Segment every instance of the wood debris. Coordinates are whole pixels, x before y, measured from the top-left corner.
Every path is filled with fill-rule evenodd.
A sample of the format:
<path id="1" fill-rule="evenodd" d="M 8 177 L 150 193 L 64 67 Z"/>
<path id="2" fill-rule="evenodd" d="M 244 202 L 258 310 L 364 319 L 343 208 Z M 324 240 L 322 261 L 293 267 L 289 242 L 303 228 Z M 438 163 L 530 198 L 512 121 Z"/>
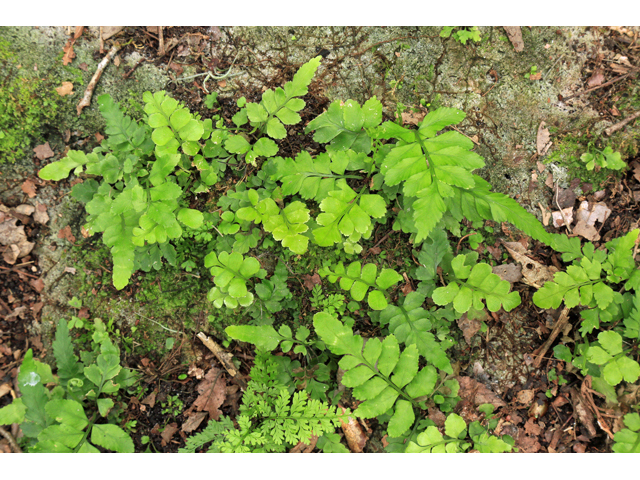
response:
<path id="1" fill-rule="evenodd" d="M 90 102 L 96 85 L 108 63 L 116 54 L 120 48 L 120 44 L 115 44 L 99 64 L 85 92 L 83 97 L 77 106 L 77 114 L 79 116 L 84 108 L 90 105 Z"/>

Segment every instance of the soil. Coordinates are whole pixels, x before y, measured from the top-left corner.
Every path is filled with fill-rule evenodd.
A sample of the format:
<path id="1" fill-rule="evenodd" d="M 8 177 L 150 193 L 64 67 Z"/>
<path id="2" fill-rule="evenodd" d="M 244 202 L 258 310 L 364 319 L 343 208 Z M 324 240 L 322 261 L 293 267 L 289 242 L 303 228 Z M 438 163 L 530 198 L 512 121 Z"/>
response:
<path id="1" fill-rule="evenodd" d="M 486 44 L 465 46 L 439 38 L 438 30 L 346 28 L 323 34 L 322 29 L 296 27 L 264 29 L 209 27 L 164 27 L 163 43 L 173 48 L 161 55 L 158 31 L 143 27 L 127 27 L 105 45 L 105 51 L 114 39 L 124 45 L 119 54 L 122 59 L 139 58 L 117 72 L 135 80 L 137 68 L 151 66 L 165 75 L 165 90 L 203 117 L 211 116 L 204 102 L 208 89 L 220 92 L 220 115 L 230 123 L 239 97 L 258 102 L 265 88 L 277 88 L 292 77 L 303 60 L 315 54 L 323 55 L 325 68 L 311 84 L 301 122 L 279 144 L 281 156 L 294 156 L 301 151 L 320 152 L 322 148 L 303 127 L 325 110 L 333 99 L 351 97 L 362 102 L 375 93 L 385 106 L 384 118 L 394 120 L 398 102 L 415 108 L 416 115 L 429 104 L 459 107 L 469 114 L 462 133 L 472 138 L 489 165 L 482 173 L 500 192 L 511 194 L 540 217 L 539 202 L 549 210 L 558 211 L 556 196 L 562 192 L 575 209 L 583 201 L 606 203 L 611 212 L 600 228 L 596 247 L 639 226 L 640 175 L 630 168 L 621 176 L 604 177 L 599 185 L 587 178 L 575 178 L 565 165 L 546 164 L 534 145 L 540 119 L 553 126 L 555 143 L 578 132 L 595 141 L 603 130 L 631 114 L 638 85 L 633 75 L 583 94 L 599 68 L 609 80 L 625 74 L 611 60 L 625 56 L 630 65 L 638 65 L 636 34 L 616 30 L 547 28 L 526 31 L 527 59 L 518 58 L 516 67 L 511 44 L 505 41 L 499 48 Z M 83 212 L 68 196 L 70 181 L 44 182 L 36 174 L 45 163 L 61 158 L 66 146 L 90 149 L 99 142 L 100 121 L 91 119 L 68 136 L 65 128 L 52 129 L 47 139 L 58 153 L 50 159 L 27 158 L 15 165 L 1 165 L 0 201 L 21 226 L 35 250 L 13 263 L 0 260 L 0 408 L 10 403 L 17 389 L 15 379 L 22 357 L 29 347 L 43 359 L 51 360 L 51 333 L 57 319 L 72 314 L 87 318 L 96 312 L 68 307 L 81 272 L 74 272 L 78 249 L 87 258 L 100 247 L 100 237 L 82 238 Z M 576 413 L 578 403 L 584 404 L 584 381 L 548 350 L 539 368 L 534 365 L 535 356 L 557 322 L 560 312 L 539 311 L 530 300 L 534 290 L 516 281 L 523 305 L 510 313 L 500 312 L 486 319 L 487 330 L 463 339 L 453 348 L 457 376 L 474 380 L 460 391 L 463 399 L 455 410 L 472 421 L 474 404 L 486 389 L 500 400 L 498 433 L 513 435 L 520 452 L 611 452 L 612 440 L 606 431 L 619 430 L 621 411 L 597 396 L 588 397 L 607 423 L 605 430 L 592 418 L 591 425 Z M 187 436 L 180 428 L 189 417 L 189 407 L 197 397 L 198 373 L 220 364 L 194 335 L 206 326 L 207 309 L 187 306 L 173 318 L 155 318 L 184 333 L 171 349 L 159 344 L 140 353 L 123 349 L 123 364 L 143 373 L 143 384 L 126 405 L 122 422 L 136 422 L 130 431 L 137 451 L 176 452 Z M 143 295 L 148 285 L 140 278 L 118 293 L 111 285 L 107 262 L 92 260 L 84 264 L 86 278 L 94 278 L 89 290 L 96 299 L 104 298 L 123 338 L 143 324 L 146 305 L 154 302 Z M 544 265 L 562 267 L 561 257 L 544 246 L 523 238 L 507 227 L 495 225 L 496 243 L 477 248 L 482 258 L 501 262 L 504 249 L 497 238 L 524 243 L 530 258 Z M 231 351 L 240 362 L 240 381 L 228 378 L 227 399 L 220 410 L 233 418 L 237 411 L 241 385 L 252 365 L 252 351 L 244 344 Z M 512 86 L 534 60 L 550 79 L 547 83 L 531 81 L 519 90 Z M 613 135 L 619 146 L 637 152 L 638 127 L 632 124 Z M 381 452 L 386 441 L 374 420 L 364 425 L 370 438 L 364 451 Z M 177 81 L 179 77 L 212 70 L 218 75 L 238 70 L 246 75 L 202 83 L 202 75 L 189 82 Z M 397 238 L 384 237 L 389 229 L 378 229 L 372 239 L 376 249 L 392 252 L 399 248 Z M 22 205 L 45 205 L 50 221 L 43 224 L 15 209 Z M 310 309 L 304 278 L 289 278 L 289 289 L 303 300 L 303 310 Z M 96 31 L 87 31 L 93 47 L 78 56 L 99 62 L 103 55 L 96 47 Z M 413 71 L 418 55 L 429 56 L 432 75 L 422 65 L 422 78 Z M 510 118 L 503 113 L 507 100 L 524 108 Z M 569 380 L 564 386 L 548 377 L 552 369 Z M 161 437 L 165 428 L 177 427 L 169 441 Z M 162 281 L 149 272 L 149 281 L 162 291 Z M 495 28 L 484 31 L 492 40 L 504 32 Z M 10 445 L 0 437 L 0 451 L 11 451 Z M 566 234 L 566 228 L 549 226 L 547 230 Z M 372 331 L 361 331 L 365 337 L 379 334 L 369 322 Z M 628 99 L 626 111 L 617 109 L 621 99 Z M 95 96 L 112 88 L 110 84 L 97 88 Z M 188 290 L 190 278 L 175 281 Z M 568 323 L 575 325 L 580 321 L 573 312 Z M 192 322 L 188 328 L 179 327 L 188 316 Z M 502 94 L 492 98 L 489 92 L 503 88 Z M 169 399 L 178 406 L 167 412 Z M 628 155 L 628 164 L 640 160 Z M 564 76 L 558 69 L 566 62 Z M 197 199 L 201 206 L 210 198 Z"/>

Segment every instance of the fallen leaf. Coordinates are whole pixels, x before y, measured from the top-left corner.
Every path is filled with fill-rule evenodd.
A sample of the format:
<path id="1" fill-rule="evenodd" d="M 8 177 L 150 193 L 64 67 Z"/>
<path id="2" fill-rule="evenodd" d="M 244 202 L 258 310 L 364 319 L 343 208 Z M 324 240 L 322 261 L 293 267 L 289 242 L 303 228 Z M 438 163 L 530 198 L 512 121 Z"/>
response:
<path id="1" fill-rule="evenodd" d="M 532 417 L 527 420 L 527 421 L 524 426 L 525 431 L 528 435 L 537 436 L 541 433 L 542 429 L 541 429 L 540 425 L 537 424 L 535 419 Z"/>
<path id="2" fill-rule="evenodd" d="M 166 425 L 161 435 L 162 441 L 161 439 L 161 444 L 162 446 L 166 446 L 170 441 L 173 436 L 178 430 L 178 426 L 176 422 L 173 422 L 173 423 Z"/>
<path id="3" fill-rule="evenodd" d="M 98 131 L 94 136 L 97 142 L 100 144 L 105 137 L 101 134 Z"/>
<path id="4" fill-rule="evenodd" d="M 601 238 L 597 230 L 594 226 L 588 225 L 585 221 L 581 220 L 576 223 L 573 229 L 573 233 L 581 236 L 586 239 L 590 241 L 597 241 Z"/>
<path id="5" fill-rule="evenodd" d="M 5 317 L 5 320 L 12 320 L 18 317 L 23 318 L 24 318 L 24 314 L 26 313 L 27 307 L 25 306 L 20 306 L 16 308 L 15 308 L 12 313 L 11 313 Z"/>
<path id="6" fill-rule="evenodd" d="M 34 221 L 41 224 L 45 225 L 49 220 L 49 215 L 48 217 L 46 205 L 38 203 L 36 203 L 36 207 L 33 216 Z"/>
<path id="7" fill-rule="evenodd" d="M 308 274 L 303 277 L 304 279 L 304 287 L 311 291 L 314 287 L 316 285 L 322 284 L 321 283 L 321 279 L 318 273 L 313 274 L 315 275 L 308 275 Z"/>
<path id="8" fill-rule="evenodd" d="M 35 152 L 36 156 L 39 160 L 43 160 L 52 157 L 54 154 L 49 144 L 49 142 L 44 143 L 46 144 L 36 146 L 33 150 Z"/>
<path id="9" fill-rule="evenodd" d="M 189 367 L 188 371 L 188 375 L 194 377 L 199 380 L 203 378 L 204 376 L 204 372 L 203 370 L 192 363 Z"/>
<path id="10" fill-rule="evenodd" d="M 198 397 L 191 405 L 196 407 L 198 411 L 207 411 L 213 420 L 218 421 L 221 414 L 219 408 L 224 402 L 226 394 L 226 380 L 222 375 L 222 371 L 213 366 L 207 373 L 202 381 L 197 386 Z"/>
<path id="11" fill-rule="evenodd" d="M 105 26 L 101 27 L 101 36 L 102 40 L 106 40 L 117 34 L 125 28 L 124 26 Z"/>
<path id="12" fill-rule="evenodd" d="M 505 406 L 506 404 L 500 397 L 493 392 L 485 385 L 470 377 L 462 376 L 456 377 L 460 385 L 460 389 L 458 394 L 463 400 L 466 399 L 470 401 L 475 405 L 478 406 L 485 403 L 489 403 L 493 405 L 497 408 Z"/>
<path id="13" fill-rule="evenodd" d="M 22 185 L 21 188 L 23 192 L 27 194 L 29 198 L 32 198 L 36 196 L 36 187 L 32 180 L 27 179 Z"/>
<path id="14" fill-rule="evenodd" d="M 522 390 L 518 392 L 516 397 L 518 401 L 519 402 L 524 405 L 530 405 L 533 400 L 534 400 L 535 394 L 534 390 Z"/>
<path id="15" fill-rule="evenodd" d="M 424 118 L 427 112 L 417 112 L 409 111 L 411 112 L 404 111 L 401 115 L 403 123 L 404 124 L 418 125 Z"/>
<path id="16" fill-rule="evenodd" d="M 559 228 L 563 226 L 570 225 L 573 221 L 573 208 L 569 207 L 562 210 L 561 212 L 559 211 L 552 212 L 553 224 L 554 227 Z"/>
<path id="17" fill-rule="evenodd" d="M 529 76 L 529 80 L 536 81 L 541 79 L 541 72 L 536 72 L 538 73 Z"/>
<path id="18" fill-rule="evenodd" d="M 471 345 L 471 340 L 474 335 L 479 331 L 482 325 L 482 322 L 476 319 L 469 319 L 466 313 L 461 316 L 461 318 L 457 320 L 458 327 L 462 330 L 465 340 L 467 344 Z"/>
<path id="19" fill-rule="evenodd" d="M 84 71 L 88 71 L 88 66 L 86 62 L 83 62 L 79 64 L 78 67 L 79 68 Z"/>
<path id="20" fill-rule="evenodd" d="M 506 33 L 516 52 L 522 52 L 524 48 L 524 43 L 522 38 L 521 27 L 519 26 L 503 26 Z"/>
<path id="21" fill-rule="evenodd" d="M 155 404 L 156 400 L 157 391 L 154 390 L 154 391 L 144 398 L 141 403 L 147 405 L 151 408 L 153 408 Z"/>
<path id="22" fill-rule="evenodd" d="M 63 81 L 61 86 L 55 89 L 57 93 L 61 96 L 64 96 L 69 95 L 74 93 L 73 90 L 73 85 L 71 82 L 65 81 L 64 83 Z"/>
<path id="23" fill-rule="evenodd" d="M 576 195 L 572 188 L 562 189 L 557 193 L 557 203 L 559 207 L 563 209 L 574 206 L 576 199 Z"/>
<path id="24" fill-rule="evenodd" d="M 492 273 L 496 274 L 503 280 L 505 280 L 511 283 L 519 282 L 522 278 L 522 267 L 513 263 L 509 264 L 505 264 L 492 267 Z"/>
<path id="25" fill-rule="evenodd" d="M 184 71 L 184 68 L 180 65 L 176 63 L 172 62 L 169 64 L 169 68 L 171 68 L 177 75 L 181 75 Z"/>
<path id="26" fill-rule="evenodd" d="M 36 208 L 31 205 L 26 204 L 22 204 L 15 207 L 14 211 L 19 214 L 27 216 L 31 215 L 35 210 L 35 209 Z M 24 223 L 23 219 L 20 220 Z"/>
<path id="27" fill-rule="evenodd" d="M 0 398 L 5 395 L 11 391 L 11 387 L 9 383 L 4 383 L 0 385 Z"/>
<path id="28" fill-rule="evenodd" d="M 536 142 L 537 153 L 541 156 L 546 154 L 546 153 L 552 144 L 550 141 L 550 134 L 548 128 L 546 128 L 546 124 L 543 120 L 538 127 Z M 533 76 L 529 77 L 533 80 Z"/>
<path id="29" fill-rule="evenodd" d="M 542 222 L 544 226 L 548 226 L 549 225 L 549 221 L 551 217 L 551 212 L 548 210 L 539 202 L 538 205 L 541 211 L 542 217 Z"/>
<path id="30" fill-rule="evenodd" d="M 29 284 L 35 289 L 37 293 L 41 293 L 43 291 L 44 287 L 44 283 L 42 279 L 41 278 L 37 278 L 29 281 Z"/>
<path id="31" fill-rule="evenodd" d="M 593 73 L 590 77 L 587 82 L 587 85 L 589 88 L 601 85 L 604 81 L 605 80 L 602 69 L 600 68 L 596 68 Z"/>
<path id="32" fill-rule="evenodd" d="M 586 201 L 582 201 L 576 215 L 577 221 L 584 221 L 586 225 L 594 226 L 596 221 L 603 224 L 611 214 L 611 209 L 609 209 L 605 203 L 599 202 L 594 204 L 590 204 Z"/>
<path id="33" fill-rule="evenodd" d="M 4 221 L 0 222 L 0 244 L 10 247 L 4 253 L 5 261 L 10 264 L 14 264 L 16 258 L 21 258 L 29 254 L 35 246 L 35 243 L 29 242 L 24 231 L 24 225 L 16 226 L 17 220 L 16 218 L 8 217 L 4 217 Z M 9 261 L 8 258 L 10 259 L 15 255 L 14 261 Z"/>
<path id="34" fill-rule="evenodd" d="M 12 265 L 16 263 L 16 261 L 19 257 L 20 250 L 19 249 L 16 245 L 12 244 L 7 247 L 3 252 L 3 258 L 5 262 Z"/>
<path id="35" fill-rule="evenodd" d="M 540 289 L 546 281 L 553 280 L 554 273 L 558 270 L 552 266 L 548 267 L 526 256 L 526 248 L 518 242 L 503 242 L 503 244 L 513 259 L 520 263 L 522 267 L 521 271 L 524 278 L 523 283 L 533 286 Z"/>
<path id="36" fill-rule="evenodd" d="M 344 433 L 347 444 L 351 452 L 356 453 L 362 453 L 367 441 L 367 438 L 355 417 L 349 416 L 347 423 L 340 419 L 342 429 Z M 340 407 L 345 414 L 346 410 L 345 407 Z"/>
<path id="37" fill-rule="evenodd" d="M 300 440 L 297 445 L 291 448 L 288 453 L 311 453 L 315 447 L 317 443 L 318 437 L 317 435 L 311 435 L 308 445 Z"/>
<path id="38" fill-rule="evenodd" d="M 197 429 L 202 422 L 207 416 L 207 412 L 195 412 L 182 424 L 181 429 L 184 433 L 189 433 Z"/>
<path id="39" fill-rule="evenodd" d="M 72 234 L 71 230 L 71 227 L 68 225 L 59 230 L 57 237 L 61 239 L 65 239 L 72 243 L 76 243 L 76 237 Z"/>

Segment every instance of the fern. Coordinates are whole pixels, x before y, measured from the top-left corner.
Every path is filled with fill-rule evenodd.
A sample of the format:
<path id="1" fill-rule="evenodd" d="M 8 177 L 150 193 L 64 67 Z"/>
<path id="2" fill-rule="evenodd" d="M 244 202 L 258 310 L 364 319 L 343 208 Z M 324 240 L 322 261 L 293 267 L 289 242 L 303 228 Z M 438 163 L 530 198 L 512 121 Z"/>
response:
<path id="1" fill-rule="evenodd" d="M 334 354 L 343 356 L 338 365 L 345 371 L 341 381 L 345 386 L 354 388 L 353 393 L 354 397 L 363 401 L 353 413 L 364 418 L 372 418 L 393 410 L 388 426 L 388 434 L 392 437 L 398 437 L 411 428 L 415 420 L 414 407 L 418 407 L 420 401 L 434 393 L 438 377 L 436 369 L 431 365 L 418 369 L 418 351 L 415 345 L 409 345 L 400 353 L 397 337 L 390 335 L 381 341 L 376 338 L 368 339 L 365 346 L 363 337 L 353 334 L 351 329 L 332 316 L 322 311 L 314 316 L 313 321 L 316 332 L 320 338 Z"/>
<path id="2" fill-rule="evenodd" d="M 369 263 L 362 266 L 360 262 L 353 262 L 345 269 L 343 263 L 340 261 L 333 271 L 328 265 L 319 270 L 319 275 L 323 277 L 327 277 L 332 284 L 340 279 L 340 287 L 345 290 L 348 290 L 354 300 L 359 301 L 363 300 L 370 288 L 371 290 L 367 297 L 367 301 L 370 307 L 375 310 L 382 310 L 386 308 L 388 304 L 384 292 L 393 285 L 402 280 L 402 276 L 393 270 L 385 268 L 381 270 L 379 276 L 376 264 Z"/>
<path id="3" fill-rule="evenodd" d="M 223 304 L 230 308 L 236 308 L 240 305 L 247 306 L 253 303 L 254 297 L 252 293 L 247 290 L 247 283 L 251 277 L 257 276 L 263 279 L 267 272 L 261 268 L 259 261 L 252 257 L 245 258 L 237 252 L 230 254 L 223 252 L 218 255 L 214 252 L 210 252 L 205 258 L 205 267 L 210 268 L 216 286 L 209 291 L 208 298 L 217 308 L 221 308 Z"/>

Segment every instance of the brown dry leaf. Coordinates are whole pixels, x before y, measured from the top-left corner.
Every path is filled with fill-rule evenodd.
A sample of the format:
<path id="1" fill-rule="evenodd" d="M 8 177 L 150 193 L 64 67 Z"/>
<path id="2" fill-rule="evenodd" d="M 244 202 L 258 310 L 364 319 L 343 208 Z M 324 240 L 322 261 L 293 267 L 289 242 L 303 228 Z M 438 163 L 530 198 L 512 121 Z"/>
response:
<path id="1" fill-rule="evenodd" d="M 550 142 L 550 134 L 548 128 L 546 128 L 546 124 L 543 120 L 538 127 L 536 142 L 536 146 L 538 155 L 545 155 L 548 150 L 551 146 L 553 142 Z M 533 76 L 530 78 L 533 79 Z"/>
<path id="2" fill-rule="evenodd" d="M 497 408 L 506 406 L 505 402 L 485 385 L 470 377 L 458 376 L 456 378 L 460 385 L 459 395 L 462 399 L 471 401 L 474 405 L 478 406 L 485 403 L 489 403 L 493 405 Z"/>
<path id="3" fill-rule="evenodd" d="M 535 397 L 534 392 L 535 394 L 534 390 L 523 390 L 519 391 L 516 398 L 517 398 L 518 402 L 519 402 L 524 405 L 530 405 L 532 401 L 533 401 Z"/>
<path id="4" fill-rule="evenodd" d="M 590 77 L 587 82 L 587 85 L 589 88 L 601 85 L 605 79 L 603 73 L 602 69 L 598 68 L 596 68 L 593 73 Z"/>
<path id="5" fill-rule="evenodd" d="M 101 36 L 102 40 L 106 40 L 117 34 L 125 28 L 124 26 L 105 26 L 101 27 Z"/>
<path id="6" fill-rule="evenodd" d="M 224 402 L 226 395 L 226 380 L 222 375 L 222 371 L 213 366 L 207 373 L 202 381 L 198 384 L 197 389 L 199 395 L 192 405 L 196 407 L 198 411 L 207 411 L 213 420 L 218 421 L 221 414 L 219 408 Z"/>
<path id="7" fill-rule="evenodd" d="M 367 441 L 367 438 L 355 417 L 349 416 L 349 419 L 347 423 L 341 420 L 341 427 L 344 433 L 347 444 L 351 452 L 356 453 L 362 453 Z M 340 407 L 345 414 L 346 410 L 345 407 Z"/>
<path id="8" fill-rule="evenodd" d="M 551 218 L 551 212 L 548 210 L 539 202 L 538 205 L 541 211 L 542 217 L 542 222 L 544 226 L 548 226 L 549 225 L 549 221 Z"/>
<path id="9" fill-rule="evenodd" d="M 522 278 L 522 267 L 513 263 L 509 264 L 505 264 L 492 267 L 492 273 L 496 274 L 503 280 L 505 280 L 511 283 L 519 282 Z"/>
<path id="10" fill-rule="evenodd" d="M 43 280 L 40 278 L 36 278 L 38 279 L 33 279 L 29 281 L 29 284 L 35 289 L 37 293 L 41 293 L 43 291 L 44 287 L 45 286 Z"/>
<path id="11" fill-rule="evenodd" d="M 73 90 L 73 85 L 71 82 L 65 81 L 64 83 L 63 81 L 61 86 L 55 89 L 57 93 L 61 96 L 64 96 L 69 95 L 74 93 Z"/>
<path id="12" fill-rule="evenodd" d="M 38 203 L 36 203 L 36 207 L 33 216 L 34 221 L 43 225 L 45 225 L 49 221 L 49 217 L 47 211 L 46 205 Z"/>
<path id="13" fill-rule="evenodd" d="M 4 319 L 8 321 L 18 317 L 23 318 L 26 312 L 27 308 L 26 306 L 19 306 L 14 309 L 13 312 L 6 316 Z"/>
<path id="14" fill-rule="evenodd" d="M 541 72 L 537 72 L 536 74 L 532 75 L 529 76 L 529 80 L 536 81 L 541 79 Z"/>
<path id="15" fill-rule="evenodd" d="M 601 238 L 597 230 L 594 226 L 588 225 L 585 221 L 581 220 L 576 223 L 573 229 L 573 233 L 583 237 L 590 241 L 597 241 Z"/>
<path id="16" fill-rule="evenodd" d="M 5 395 L 11 391 L 11 387 L 9 383 L 4 383 L 0 385 L 0 398 Z"/>
<path id="17" fill-rule="evenodd" d="M 420 112 L 406 111 L 401 114 L 403 124 L 418 125 L 424 118 L 427 112 Z"/>
<path id="18" fill-rule="evenodd" d="M 161 435 L 162 441 L 161 439 L 161 444 L 162 446 L 166 446 L 170 441 L 173 436 L 178 430 L 178 426 L 176 422 L 167 425 L 164 429 Z"/>
<path id="19" fill-rule="evenodd" d="M 188 371 L 188 375 L 194 377 L 199 380 L 203 378 L 204 376 L 204 371 L 200 368 L 195 365 L 195 363 L 192 363 L 189 367 Z"/>
<path id="20" fill-rule="evenodd" d="M 466 312 L 462 317 L 457 320 L 458 327 L 462 330 L 465 340 L 467 344 L 471 345 L 471 339 L 480 329 L 482 325 L 482 321 L 475 319 L 469 319 Z"/>
<path id="21" fill-rule="evenodd" d="M 27 179 L 22 185 L 21 188 L 23 192 L 27 194 L 29 198 L 32 198 L 36 196 L 36 187 L 32 180 Z"/>
<path id="22" fill-rule="evenodd" d="M 105 137 L 101 134 L 98 131 L 94 136 L 97 142 L 100 144 Z"/>
<path id="23" fill-rule="evenodd" d="M 573 221 L 573 207 L 569 207 L 562 210 L 562 212 L 558 211 L 552 212 L 553 224 L 554 227 L 559 228 L 566 225 L 570 225 Z"/>
<path id="24" fill-rule="evenodd" d="M 516 52 L 522 52 L 524 48 L 524 43 L 522 38 L 521 27 L 519 26 L 503 26 L 506 33 Z"/>
<path id="25" fill-rule="evenodd" d="M 528 435 L 537 436 L 541 433 L 542 429 L 541 429 L 540 425 L 538 425 L 533 417 L 532 417 L 527 420 L 527 421 L 524 426 L 525 431 Z"/>
<path id="26" fill-rule="evenodd" d="M 288 453 L 311 453 L 315 447 L 317 443 L 319 437 L 316 435 L 311 435 L 309 442 L 309 444 L 304 443 L 301 441 L 295 446 L 290 449 Z"/>
<path id="27" fill-rule="evenodd" d="M 3 258 L 5 262 L 11 265 L 15 264 L 17 259 L 19 258 L 19 254 L 20 250 L 17 246 L 12 244 L 7 247 L 3 252 Z"/>
<path id="28" fill-rule="evenodd" d="M 582 201 L 576 215 L 577 221 L 584 221 L 586 225 L 594 226 L 596 221 L 603 224 L 611 214 L 611 209 L 609 209 L 605 203 L 599 202 L 591 205 L 586 201 Z"/>
<path id="29" fill-rule="evenodd" d="M 44 143 L 46 144 L 36 146 L 33 150 L 35 152 L 36 156 L 39 160 L 43 160 L 52 157 L 54 154 L 49 144 L 49 142 Z"/>
<path id="30" fill-rule="evenodd" d="M 552 266 L 548 267 L 541 264 L 525 255 L 526 251 L 525 247 L 518 242 L 502 242 L 512 258 L 522 265 L 522 273 L 524 278 L 523 283 L 533 286 L 540 289 L 544 283 L 549 280 L 553 280 L 553 274 L 558 270 Z"/>
<path id="31" fill-rule="evenodd" d="M 154 390 L 154 391 L 144 398 L 141 403 L 147 405 L 151 408 L 153 408 L 155 404 L 156 400 L 157 391 Z"/>
<path id="32" fill-rule="evenodd" d="M 184 433 L 189 433 L 197 429 L 202 422 L 207 416 L 207 412 L 195 412 L 182 424 L 181 429 Z"/>
<path id="33" fill-rule="evenodd" d="M 308 275 L 308 274 L 303 277 L 304 279 L 304 285 L 308 290 L 312 290 L 313 289 L 315 285 L 317 285 L 321 284 L 321 279 L 318 273 L 313 274 L 315 275 Z"/>
<path id="34" fill-rule="evenodd" d="M 29 216 L 35 211 L 35 207 L 31 205 L 26 204 L 22 204 L 15 207 L 14 212 L 25 216 Z M 20 219 L 24 224 L 26 219 L 27 222 L 29 220 L 26 218 L 24 219 Z"/>
<path id="35" fill-rule="evenodd" d="M 16 218 L 8 217 L 3 217 L 4 221 L 0 222 L 0 244 L 9 247 L 4 253 L 5 255 L 5 261 L 10 264 L 14 264 L 16 258 L 21 258 L 29 254 L 36 244 L 28 241 L 24 229 L 24 225 L 16 226 L 17 220 Z M 14 261 L 9 261 L 7 258 L 11 259 L 15 255 Z"/>
<path id="36" fill-rule="evenodd" d="M 71 230 L 71 227 L 68 225 L 59 230 L 57 237 L 61 239 L 65 239 L 72 243 L 76 243 L 76 237 L 72 234 Z"/>

